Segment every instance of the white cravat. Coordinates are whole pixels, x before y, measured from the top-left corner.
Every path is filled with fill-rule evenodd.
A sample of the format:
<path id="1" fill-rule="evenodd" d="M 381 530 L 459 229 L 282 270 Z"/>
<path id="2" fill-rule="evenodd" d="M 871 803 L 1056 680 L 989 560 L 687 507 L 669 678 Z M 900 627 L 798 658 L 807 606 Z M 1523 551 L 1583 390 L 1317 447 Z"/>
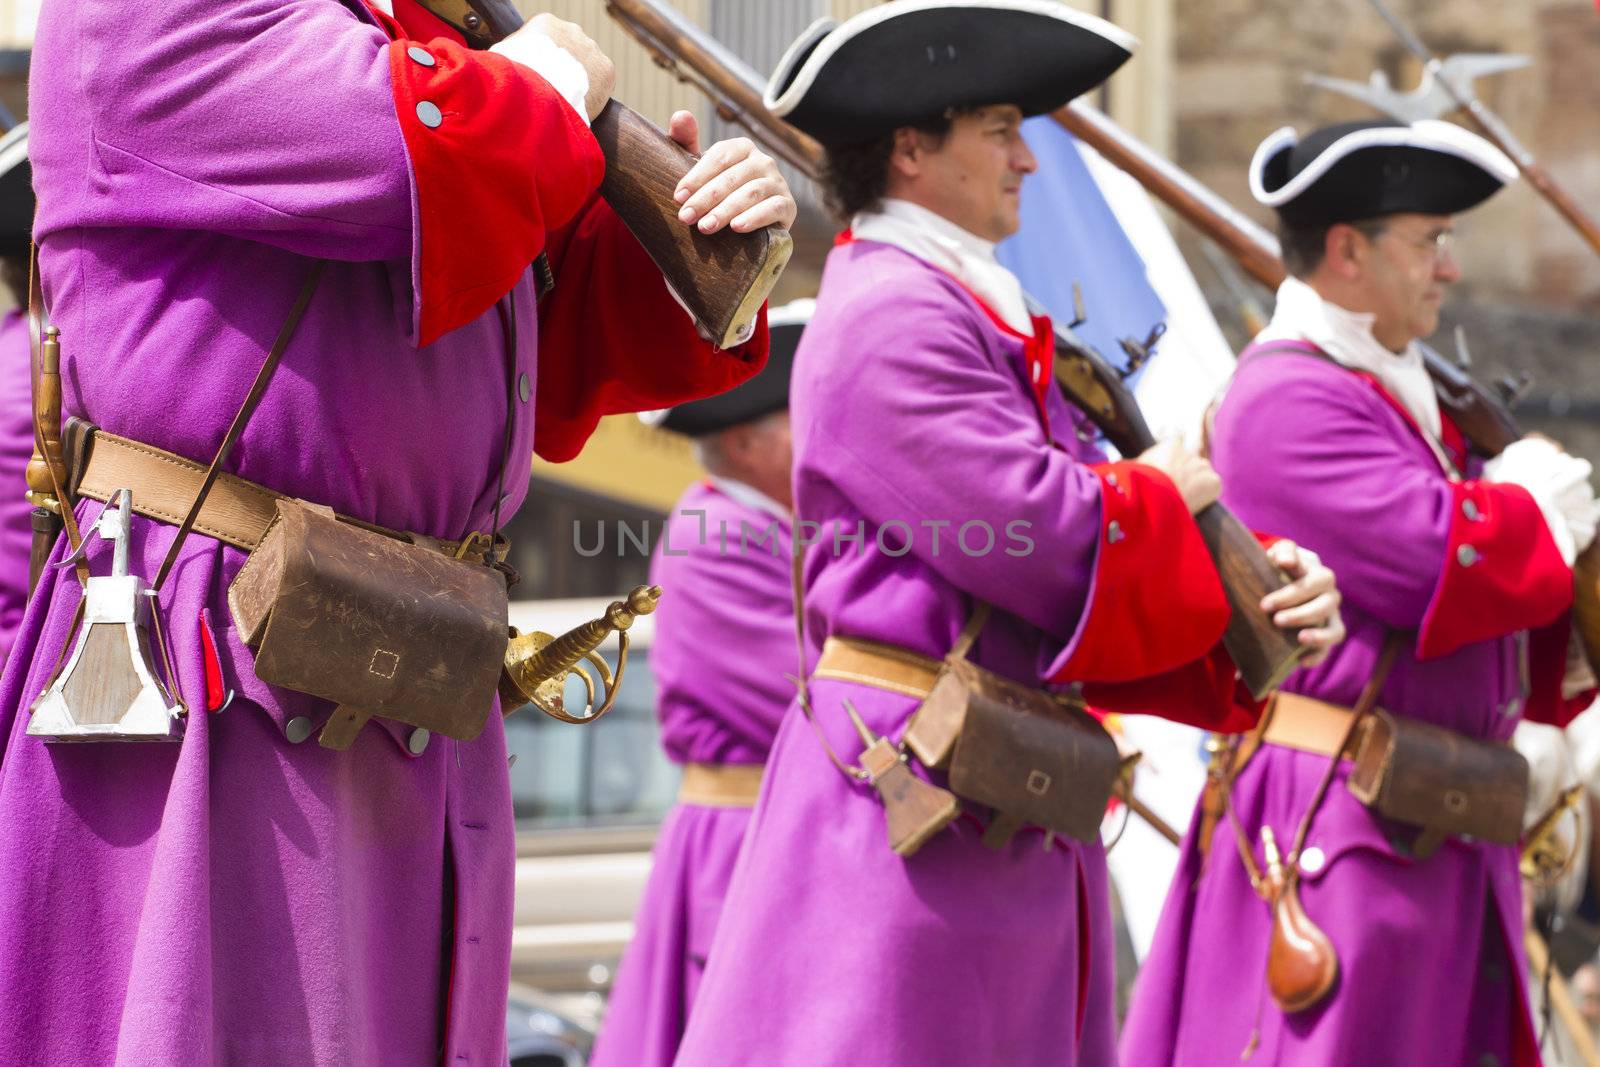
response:
<path id="1" fill-rule="evenodd" d="M 986 303 L 1006 324 L 1024 336 L 1032 336 L 1033 328 L 1019 279 L 995 259 L 995 244 L 980 238 L 933 211 L 905 200 L 885 198 L 879 210 L 860 213 L 850 222 L 855 238 L 891 244 L 954 276 Z"/>
<path id="2" fill-rule="evenodd" d="M 1350 311 L 1328 301 L 1302 281 L 1290 276 L 1280 285 L 1273 319 L 1256 341 L 1307 340 L 1346 367 L 1372 374 L 1404 407 L 1436 443 L 1442 432 L 1437 398 L 1420 349 L 1413 343 L 1397 354 L 1383 346 L 1371 333 L 1375 315 Z"/>
<path id="3" fill-rule="evenodd" d="M 792 513 L 780 503 L 746 483 L 730 478 L 710 474 L 709 479 L 714 487 L 734 501 L 749 507 L 766 512 L 786 522 L 792 521 Z"/>

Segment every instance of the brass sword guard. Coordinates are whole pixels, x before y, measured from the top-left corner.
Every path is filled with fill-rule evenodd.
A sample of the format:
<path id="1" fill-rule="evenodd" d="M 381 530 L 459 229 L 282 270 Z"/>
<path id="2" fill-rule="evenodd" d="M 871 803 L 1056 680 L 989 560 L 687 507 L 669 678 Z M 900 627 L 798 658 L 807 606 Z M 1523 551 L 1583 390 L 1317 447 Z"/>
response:
<path id="1" fill-rule="evenodd" d="M 624 601 L 612 602 L 602 617 L 583 624 L 558 637 L 537 631 L 524 635 L 512 629 L 499 686 L 503 712 L 508 715 L 528 703 L 558 721 L 575 724 L 592 723 L 610 710 L 620 689 L 627 660 L 629 645 L 628 631 L 637 617 L 653 613 L 663 593 L 659 586 L 637 586 Z M 576 676 L 583 682 L 586 692 L 585 714 L 573 715 L 565 709 L 565 689 L 569 678 Z M 613 673 L 597 650 L 612 633 L 618 634 L 617 668 Z M 586 661 L 596 668 L 600 679 L 598 692 L 594 679 L 580 666 Z M 604 698 L 596 705 L 597 696 Z"/>
<path id="2" fill-rule="evenodd" d="M 1576 854 L 1576 847 L 1564 844 L 1555 833 L 1563 816 L 1571 811 L 1576 819 L 1577 808 L 1582 799 L 1585 787 L 1581 782 L 1562 791 L 1550 808 L 1525 833 L 1520 852 L 1520 872 L 1522 877 L 1542 889 L 1550 888 L 1562 878 L 1570 867 Z"/>

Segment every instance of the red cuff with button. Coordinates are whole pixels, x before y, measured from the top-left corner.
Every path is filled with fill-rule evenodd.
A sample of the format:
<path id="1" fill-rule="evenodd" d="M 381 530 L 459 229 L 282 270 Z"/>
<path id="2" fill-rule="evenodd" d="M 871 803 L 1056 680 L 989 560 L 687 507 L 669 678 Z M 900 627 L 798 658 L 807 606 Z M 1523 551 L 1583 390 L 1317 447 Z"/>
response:
<path id="1" fill-rule="evenodd" d="M 1571 606 L 1573 598 L 1573 574 L 1563 560 L 1538 505 L 1525 488 L 1510 484 L 1470 481 L 1452 484 L 1450 527 L 1438 582 L 1420 627 L 1417 651 L 1420 660 L 1445 655 L 1472 643 L 1550 624 Z"/>
<path id="2" fill-rule="evenodd" d="M 545 246 L 548 232 L 573 220 L 598 188 L 604 174 L 605 159 L 582 117 L 537 73 L 493 52 L 471 51 L 457 41 L 443 36 L 424 42 L 400 38 L 390 44 L 391 70 L 398 118 L 412 166 L 417 205 L 418 345 L 424 345 L 483 314 L 514 287 Z"/>
<path id="3" fill-rule="evenodd" d="M 1101 481 L 1101 535 L 1088 602 L 1065 664 L 1049 678 L 1055 682 L 1122 682 L 1148 678 L 1200 661 L 1219 643 L 1231 613 L 1219 576 L 1185 502 L 1170 479 L 1154 468 L 1131 460 L 1092 466 Z"/>

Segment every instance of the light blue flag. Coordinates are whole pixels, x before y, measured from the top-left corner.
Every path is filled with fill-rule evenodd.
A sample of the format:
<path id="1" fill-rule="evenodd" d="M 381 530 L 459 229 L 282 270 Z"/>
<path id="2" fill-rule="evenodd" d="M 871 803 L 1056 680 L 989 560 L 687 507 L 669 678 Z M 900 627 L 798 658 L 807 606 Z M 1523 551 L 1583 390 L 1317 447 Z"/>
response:
<path id="1" fill-rule="evenodd" d="M 1043 304 L 1055 321 L 1065 325 L 1073 319 L 1073 283 L 1081 285 L 1087 320 L 1075 331 L 1117 367 L 1127 365 L 1118 339 L 1145 340 L 1153 326 L 1166 320 L 1165 307 L 1148 279 L 1146 267 L 1092 177 L 1071 134 L 1046 115 L 1025 121 L 1022 132 L 1039 162 L 1039 170 L 1025 179 L 1022 191 L 1020 232 L 998 245 L 998 260 L 1018 276 L 1027 292 Z"/>

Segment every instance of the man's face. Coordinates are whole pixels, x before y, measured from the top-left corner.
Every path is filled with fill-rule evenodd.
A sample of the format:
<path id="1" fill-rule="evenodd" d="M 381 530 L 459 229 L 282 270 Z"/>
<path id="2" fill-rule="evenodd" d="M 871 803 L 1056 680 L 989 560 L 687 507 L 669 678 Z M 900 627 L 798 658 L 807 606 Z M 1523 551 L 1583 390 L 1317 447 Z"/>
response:
<path id="1" fill-rule="evenodd" d="M 943 141 L 915 132 L 914 165 L 915 200 L 981 238 L 997 242 L 1015 233 L 1020 226 L 1020 194 L 1023 177 L 1037 169 L 1037 162 L 1021 134 L 1022 111 L 1014 105 L 995 105 L 957 116 Z"/>
<path id="2" fill-rule="evenodd" d="M 1397 352 L 1415 339 L 1429 336 L 1436 331 L 1445 288 L 1462 276 L 1449 247 L 1452 231 L 1452 217 L 1417 214 L 1398 214 L 1353 227 L 1358 234 L 1354 257 L 1359 267 L 1359 281 L 1364 290 L 1367 308 L 1376 315 L 1373 331 L 1377 341 Z"/>

